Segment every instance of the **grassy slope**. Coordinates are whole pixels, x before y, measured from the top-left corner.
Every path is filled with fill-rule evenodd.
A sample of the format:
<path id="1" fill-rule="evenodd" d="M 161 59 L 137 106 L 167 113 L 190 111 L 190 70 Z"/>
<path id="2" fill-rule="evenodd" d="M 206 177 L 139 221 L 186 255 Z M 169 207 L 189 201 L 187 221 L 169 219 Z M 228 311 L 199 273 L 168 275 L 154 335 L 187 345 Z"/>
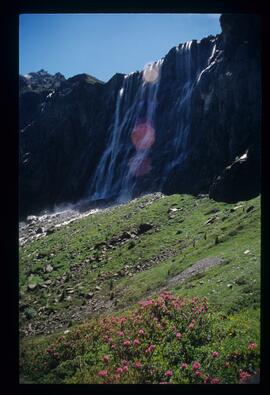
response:
<path id="1" fill-rule="evenodd" d="M 242 321 L 244 316 L 250 331 L 251 325 L 258 341 L 259 329 L 258 309 L 260 296 L 260 198 L 232 205 L 213 201 L 206 197 L 199 199 L 186 195 L 174 195 L 162 198 L 148 205 L 149 197 L 146 196 L 106 212 L 93 215 L 62 228 L 53 234 L 24 246 L 20 251 L 20 281 L 21 301 L 29 307 L 21 315 L 21 327 L 43 320 L 59 311 L 65 315 L 76 306 L 88 305 L 87 293 L 93 292 L 96 299 L 109 299 L 109 295 L 114 292 L 113 309 L 125 310 L 147 295 L 156 293 L 171 278 L 199 260 L 208 257 L 223 257 L 226 263 L 209 269 L 204 273 L 186 280 L 183 284 L 173 287 L 174 294 L 181 296 L 207 296 L 211 305 L 223 312 Z M 103 253 L 93 248 L 97 243 L 109 241 L 112 237 L 121 235 L 125 231 L 135 230 L 142 222 L 149 222 L 155 225 L 153 229 L 134 240 L 134 247 L 129 249 L 131 241 L 127 241 Z M 110 277 L 101 282 L 98 276 L 110 271 L 112 275 L 127 265 L 132 267 L 142 262 L 149 262 L 153 267 L 122 277 Z M 48 279 L 54 282 L 46 288 L 38 287 L 33 291 L 27 290 L 28 281 L 43 283 Z M 26 350 L 33 341 L 47 344 L 48 340 L 43 336 L 36 339 L 25 339 L 21 340 L 22 348 Z M 54 269 L 51 273 L 44 273 L 44 267 L 50 263 Z M 167 210 L 172 207 L 184 209 L 170 215 Z M 218 217 L 210 226 L 205 223 L 212 216 Z M 74 291 L 67 300 L 69 287 Z M 66 275 L 66 281 L 61 285 L 62 275 Z M 253 210 L 246 212 L 249 206 L 254 206 Z M 101 286 L 101 290 L 96 290 L 96 284 Z M 37 259 L 37 254 L 44 254 L 41 258 Z M 72 266 L 77 266 L 77 271 L 72 270 Z M 208 213 L 215 208 L 218 212 Z M 150 260 L 159 257 L 155 263 Z M 232 207 L 242 206 L 233 211 Z M 218 235 L 219 243 L 214 243 Z M 249 249 L 249 254 L 243 253 Z M 32 280 L 28 279 L 32 273 Z"/>

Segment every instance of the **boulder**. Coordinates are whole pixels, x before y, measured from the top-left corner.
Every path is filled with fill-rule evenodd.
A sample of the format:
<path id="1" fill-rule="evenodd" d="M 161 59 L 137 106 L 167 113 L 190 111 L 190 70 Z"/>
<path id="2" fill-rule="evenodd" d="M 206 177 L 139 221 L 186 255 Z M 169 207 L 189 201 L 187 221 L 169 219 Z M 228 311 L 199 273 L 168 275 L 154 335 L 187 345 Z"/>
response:
<path id="1" fill-rule="evenodd" d="M 37 227 L 36 234 L 42 234 L 44 232 L 44 228 L 43 227 L 39 227 L 38 229 Z"/>
<path id="2" fill-rule="evenodd" d="M 48 273 L 52 272 L 54 270 L 52 265 L 48 264 L 48 266 L 47 264 L 44 271 Z"/>
<path id="3" fill-rule="evenodd" d="M 137 232 L 138 235 L 144 234 L 146 232 L 152 229 L 153 227 L 153 225 L 149 223 L 143 223 L 139 225 Z"/>
<path id="4" fill-rule="evenodd" d="M 33 290 L 37 288 L 38 284 L 36 283 L 32 283 L 28 284 L 28 289 L 32 291 Z"/>

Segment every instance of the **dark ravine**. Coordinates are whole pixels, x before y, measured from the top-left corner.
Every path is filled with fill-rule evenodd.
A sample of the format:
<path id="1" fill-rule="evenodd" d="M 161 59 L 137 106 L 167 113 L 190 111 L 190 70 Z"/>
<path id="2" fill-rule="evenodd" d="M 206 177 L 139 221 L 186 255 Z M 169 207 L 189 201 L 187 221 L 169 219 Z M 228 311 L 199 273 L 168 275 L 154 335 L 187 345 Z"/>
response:
<path id="1" fill-rule="evenodd" d="M 52 76 L 43 70 L 20 77 L 20 218 L 24 217 L 65 202 L 92 201 L 93 207 L 99 199 L 106 201 L 131 198 L 142 193 L 161 191 L 165 193 L 207 193 L 216 200 L 233 201 L 248 199 L 260 194 L 260 147 L 261 79 L 260 18 L 253 15 L 237 15 L 223 14 L 220 19 L 222 34 L 215 36 L 210 36 L 199 41 L 194 40 L 171 49 L 163 59 L 149 66 L 142 72 L 136 72 L 129 75 L 115 74 L 106 84 L 86 74 L 81 74 L 68 79 L 59 73 Z M 147 136 L 136 151 L 131 136 Z M 156 81 L 146 81 L 145 76 L 157 76 Z"/>

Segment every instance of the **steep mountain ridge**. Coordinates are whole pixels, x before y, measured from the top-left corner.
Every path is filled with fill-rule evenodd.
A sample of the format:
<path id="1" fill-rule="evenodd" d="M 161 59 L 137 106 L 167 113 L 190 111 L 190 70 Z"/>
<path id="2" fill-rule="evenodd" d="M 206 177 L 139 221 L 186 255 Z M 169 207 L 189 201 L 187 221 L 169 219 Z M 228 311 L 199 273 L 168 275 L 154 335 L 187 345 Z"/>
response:
<path id="1" fill-rule="evenodd" d="M 20 93 L 20 206 L 21 217 L 64 202 L 75 202 L 83 198 L 95 204 L 95 200 L 125 200 L 147 192 L 162 191 L 166 193 L 208 193 L 217 200 L 234 201 L 255 197 L 260 191 L 260 117 L 261 93 L 260 70 L 260 19 L 254 15 L 228 15 L 220 17 L 222 33 L 216 36 L 210 36 L 199 41 L 193 40 L 172 48 L 164 58 L 147 66 L 144 71 L 128 74 L 116 74 L 105 84 L 84 74 L 61 81 L 59 86 L 51 89 L 49 93 L 43 88 L 28 105 L 23 86 Z"/>

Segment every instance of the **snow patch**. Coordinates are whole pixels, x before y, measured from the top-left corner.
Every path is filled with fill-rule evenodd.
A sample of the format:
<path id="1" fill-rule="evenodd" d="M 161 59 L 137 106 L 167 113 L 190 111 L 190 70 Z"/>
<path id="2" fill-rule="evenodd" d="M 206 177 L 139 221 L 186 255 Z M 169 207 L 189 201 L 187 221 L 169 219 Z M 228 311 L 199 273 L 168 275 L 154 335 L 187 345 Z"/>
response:
<path id="1" fill-rule="evenodd" d="M 47 98 L 51 98 L 52 96 L 55 92 L 55 90 L 54 90 L 45 97 Z"/>

